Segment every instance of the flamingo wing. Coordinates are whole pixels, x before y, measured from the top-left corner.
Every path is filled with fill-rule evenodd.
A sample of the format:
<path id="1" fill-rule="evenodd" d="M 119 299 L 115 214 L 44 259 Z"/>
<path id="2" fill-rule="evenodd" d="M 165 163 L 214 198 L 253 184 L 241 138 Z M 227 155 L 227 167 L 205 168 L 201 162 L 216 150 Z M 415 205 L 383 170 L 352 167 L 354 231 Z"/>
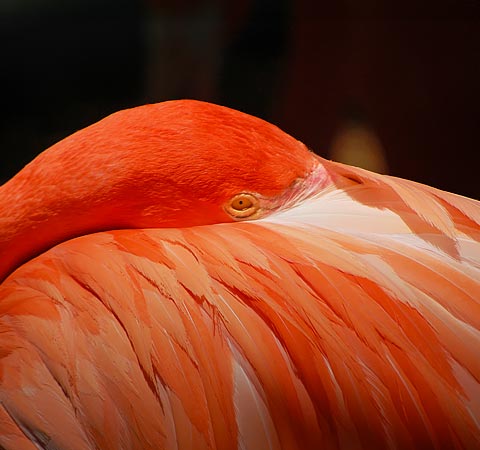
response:
<path id="1" fill-rule="evenodd" d="M 54 448 L 59 449 L 363 449 L 382 448 L 401 449 L 480 448 L 480 203 L 410 182 L 325 162 L 341 183 L 315 192 L 295 205 L 258 221 L 173 229 L 120 230 L 89 235 L 64 242 L 16 270 L 0 287 L 0 447 L 8 449 Z"/>

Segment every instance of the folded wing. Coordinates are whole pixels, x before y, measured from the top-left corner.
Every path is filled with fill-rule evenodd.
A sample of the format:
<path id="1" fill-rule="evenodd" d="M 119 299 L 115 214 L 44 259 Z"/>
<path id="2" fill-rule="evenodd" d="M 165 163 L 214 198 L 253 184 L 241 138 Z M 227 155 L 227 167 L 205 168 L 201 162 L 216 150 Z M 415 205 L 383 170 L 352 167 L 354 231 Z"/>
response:
<path id="1" fill-rule="evenodd" d="M 415 184 L 328 162 L 337 175 L 337 186 L 313 194 L 298 204 L 259 221 L 178 229 L 122 230 L 89 235 L 63 243 L 18 269 L 0 286 L 0 445 L 5 448 L 118 449 L 268 449 L 475 448 L 480 442 L 480 203 Z"/>

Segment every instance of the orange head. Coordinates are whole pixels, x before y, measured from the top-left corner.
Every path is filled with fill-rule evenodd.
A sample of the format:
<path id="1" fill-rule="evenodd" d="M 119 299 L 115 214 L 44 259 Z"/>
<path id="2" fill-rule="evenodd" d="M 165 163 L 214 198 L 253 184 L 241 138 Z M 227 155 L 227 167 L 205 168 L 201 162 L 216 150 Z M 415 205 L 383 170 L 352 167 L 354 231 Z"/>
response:
<path id="1" fill-rule="evenodd" d="M 191 100 L 182 100 L 149 105 L 118 112 L 70 136 L 44 152 L 0 189 L 0 280 L 23 261 L 57 243 L 76 236 L 97 231 L 122 228 L 170 227 L 185 227 L 259 217 L 278 206 L 297 180 L 303 179 L 317 164 L 317 159 L 304 145 L 267 122 L 227 108 Z"/>

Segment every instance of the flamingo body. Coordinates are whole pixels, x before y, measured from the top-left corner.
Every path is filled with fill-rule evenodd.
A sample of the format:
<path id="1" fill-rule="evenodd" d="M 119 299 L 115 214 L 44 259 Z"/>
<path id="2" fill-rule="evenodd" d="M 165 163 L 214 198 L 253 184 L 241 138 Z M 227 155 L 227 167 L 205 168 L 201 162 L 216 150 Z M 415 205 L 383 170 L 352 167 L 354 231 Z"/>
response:
<path id="1" fill-rule="evenodd" d="M 47 240 L 35 239 L 38 256 L 4 270 L 9 274 L 0 287 L 0 447 L 8 449 L 321 449 L 476 449 L 480 444 L 480 203 L 418 184 L 326 161 L 304 151 L 294 139 L 282 137 L 291 172 L 285 174 L 279 165 L 269 172 L 277 186 L 244 180 L 243 172 L 262 171 L 250 158 L 233 167 L 239 181 L 225 194 L 210 194 L 222 181 L 210 185 L 207 209 L 186 227 L 180 224 L 198 202 L 188 197 L 177 215 L 169 202 L 170 218 L 157 217 L 158 225 L 109 228 L 103 222 L 98 233 L 84 232 L 84 226 L 71 226 L 67 240 L 52 231 Z M 249 191 L 263 203 L 251 222 L 230 217 L 221 206 L 237 192 Z M 215 108 L 195 102 L 173 102 L 173 108 Z M 176 198 L 187 190 L 172 188 L 168 198 Z M 9 238 L 15 240 L 12 222 L 8 223 Z M 223 143 L 235 138 L 226 133 Z M 61 220 L 56 215 L 46 222 Z"/>

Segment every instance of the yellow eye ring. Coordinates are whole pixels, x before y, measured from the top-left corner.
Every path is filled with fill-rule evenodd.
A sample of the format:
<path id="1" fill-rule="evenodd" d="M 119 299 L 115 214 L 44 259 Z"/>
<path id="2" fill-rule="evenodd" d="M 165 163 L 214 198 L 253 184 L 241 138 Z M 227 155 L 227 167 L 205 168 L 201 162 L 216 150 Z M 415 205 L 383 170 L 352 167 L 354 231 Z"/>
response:
<path id="1" fill-rule="evenodd" d="M 225 208 L 228 213 L 235 218 L 243 219 L 251 216 L 258 211 L 259 207 L 259 201 L 254 195 L 246 193 L 240 193 L 231 198 L 227 204 Z"/>

